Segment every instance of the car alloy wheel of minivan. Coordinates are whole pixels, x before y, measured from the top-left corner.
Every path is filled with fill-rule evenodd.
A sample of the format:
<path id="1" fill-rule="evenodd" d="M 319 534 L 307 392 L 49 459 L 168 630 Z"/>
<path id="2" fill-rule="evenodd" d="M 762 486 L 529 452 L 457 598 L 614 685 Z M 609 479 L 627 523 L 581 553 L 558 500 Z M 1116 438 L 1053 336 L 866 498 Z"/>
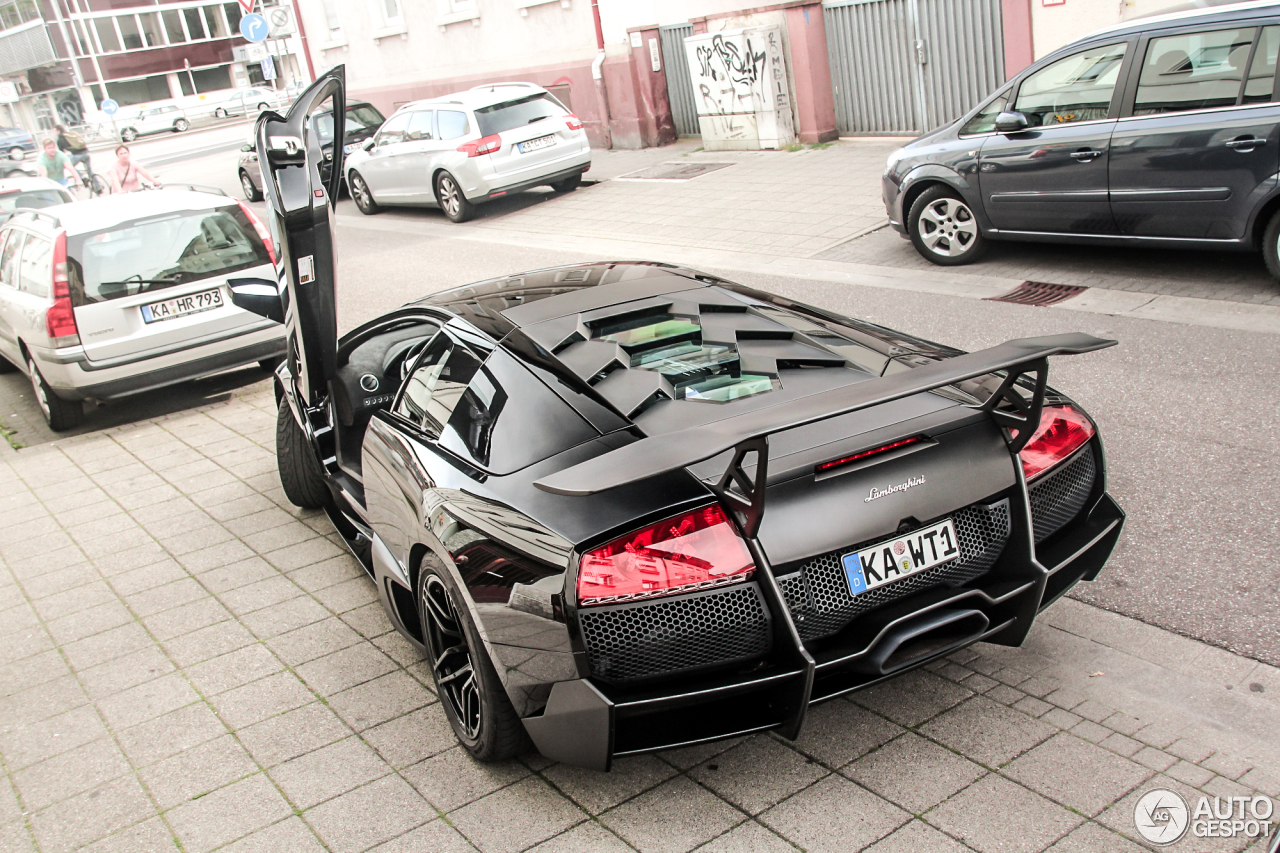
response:
<path id="1" fill-rule="evenodd" d="M 920 254 L 932 262 L 941 265 L 957 265 L 972 262 L 984 251 L 986 243 L 971 209 L 954 191 L 946 187 L 936 186 L 928 189 L 912 204 L 908 219 L 908 225 L 912 241 Z"/>
<path id="2" fill-rule="evenodd" d="M 380 212 L 381 207 L 374 199 L 366 183 L 359 173 L 352 171 L 349 178 L 350 193 L 358 208 L 364 215 L 372 215 Z"/>
<path id="3" fill-rule="evenodd" d="M 436 180 L 436 191 L 437 199 L 441 209 L 450 220 L 456 223 L 467 221 L 473 216 L 474 207 L 465 197 L 453 176 L 447 172 L 441 172 Z"/>
<path id="4" fill-rule="evenodd" d="M 241 170 L 239 175 L 241 184 L 246 200 L 253 202 L 260 201 L 263 199 L 262 191 L 255 186 L 247 171 Z"/>

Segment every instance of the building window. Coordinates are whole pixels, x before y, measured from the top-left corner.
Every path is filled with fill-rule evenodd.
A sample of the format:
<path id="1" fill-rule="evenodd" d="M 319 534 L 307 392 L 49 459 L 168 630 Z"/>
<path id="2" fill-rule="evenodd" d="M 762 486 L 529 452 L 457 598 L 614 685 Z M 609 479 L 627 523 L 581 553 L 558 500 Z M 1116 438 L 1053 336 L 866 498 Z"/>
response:
<path id="1" fill-rule="evenodd" d="M 342 32 L 342 27 L 336 0 L 322 0 L 330 41 L 337 41 L 341 40 Z"/>
<path id="2" fill-rule="evenodd" d="M 203 9 L 209 34 L 211 38 L 224 38 L 228 37 L 228 32 L 225 20 L 223 16 L 221 7 L 217 6 L 208 6 Z"/>
<path id="3" fill-rule="evenodd" d="M 102 53 L 116 52 L 121 50 L 121 45 L 114 18 L 107 17 L 94 20 L 94 27 L 97 33 Z"/>
<path id="4" fill-rule="evenodd" d="M 20 26 L 31 21 L 40 19 L 40 15 L 34 0 L 14 0 L 14 2 L 0 3 L 0 28 L 5 30 Z"/>
<path id="5" fill-rule="evenodd" d="M 384 27 L 403 26 L 403 15 L 400 0 L 377 0 Z"/>
<path id="6" fill-rule="evenodd" d="M 204 28 L 202 19 L 199 8 L 190 8 L 182 10 L 185 18 L 188 31 L 192 40 L 201 40 L 207 38 Z"/>
<path id="7" fill-rule="evenodd" d="M 117 21 L 124 45 L 124 50 L 137 49 L 143 46 L 141 34 L 137 24 L 136 16 L 131 15 L 117 17 Z"/>
<path id="8" fill-rule="evenodd" d="M 450 12 L 469 12 L 476 10 L 476 0 L 449 0 Z"/>
<path id="9" fill-rule="evenodd" d="M 237 2 L 223 4 L 223 8 L 226 18 L 228 24 L 229 32 L 234 33 L 239 32 L 242 15 L 241 7 Z"/>
<path id="10" fill-rule="evenodd" d="M 162 14 L 164 24 L 169 43 L 172 44 L 179 44 L 187 41 L 182 22 L 181 14 L 176 10 L 164 10 Z"/>
<path id="11" fill-rule="evenodd" d="M 139 17 L 143 35 L 145 39 L 145 43 L 147 47 L 156 47 L 164 45 L 164 40 L 162 35 L 158 13 L 152 12 L 139 14 Z"/>

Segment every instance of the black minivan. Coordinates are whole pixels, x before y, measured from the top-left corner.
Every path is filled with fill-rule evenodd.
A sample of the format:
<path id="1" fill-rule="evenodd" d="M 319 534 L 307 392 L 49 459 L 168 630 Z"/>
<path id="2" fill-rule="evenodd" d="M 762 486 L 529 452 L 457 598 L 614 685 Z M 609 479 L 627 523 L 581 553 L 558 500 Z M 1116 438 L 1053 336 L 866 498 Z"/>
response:
<path id="1" fill-rule="evenodd" d="M 1224 8 L 1164 14 L 1104 29 L 1058 51 L 1026 69 L 960 120 L 919 138 L 889 155 L 882 190 L 890 221 L 929 261 L 944 265 L 964 264 L 979 258 L 989 240 L 1005 240 L 1251 250 L 1262 249 L 1270 272 L 1280 279 L 1280 89 L 1276 75 L 1280 35 L 1280 2 L 1247 2 Z"/>

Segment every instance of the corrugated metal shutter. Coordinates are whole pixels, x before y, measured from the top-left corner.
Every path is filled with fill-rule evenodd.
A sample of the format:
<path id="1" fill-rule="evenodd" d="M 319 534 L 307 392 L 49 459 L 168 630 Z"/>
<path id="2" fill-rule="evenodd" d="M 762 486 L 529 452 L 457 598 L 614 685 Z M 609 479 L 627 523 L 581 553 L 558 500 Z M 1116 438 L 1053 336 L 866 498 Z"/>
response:
<path id="1" fill-rule="evenodd" d="M 1004 80 L 1001 0 L 839 0 L 823 4 L 835 99 L 837 127 L 842 134 L 882 134 L 923 132 L 958 118 Z"/>
<path id="2" fill-rule="evenodd" d="M 660 42 L 670 104 L 676 129 L 679 136 L 700 136 L 700 131 L 694 93 L 683 44 L 685 38 L 694 34 L 692 24 L 659 27 Z"/>

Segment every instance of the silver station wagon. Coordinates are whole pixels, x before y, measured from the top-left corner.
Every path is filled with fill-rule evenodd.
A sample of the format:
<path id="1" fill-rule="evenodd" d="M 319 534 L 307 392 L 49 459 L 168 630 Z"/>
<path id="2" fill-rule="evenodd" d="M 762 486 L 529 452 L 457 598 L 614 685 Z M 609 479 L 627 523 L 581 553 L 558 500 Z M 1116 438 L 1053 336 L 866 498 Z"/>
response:
<path id="1" fill-rule="evenodd" d="M 244 204 L 219 194 L 180 189 L 119 195 L 17 213 L 0 229 L 0 370 L 21 369 L 29 375 L 39 405 L 52 430 L 70 429 L 82 422 L 84 400 L 109 400 L 257 362 L 269 368 L 286 352 L 282 327 L 233 306 L 229 298 L 228 279 L 239 277 L 274 278 L 273 249 L 268 230 Z"/>

